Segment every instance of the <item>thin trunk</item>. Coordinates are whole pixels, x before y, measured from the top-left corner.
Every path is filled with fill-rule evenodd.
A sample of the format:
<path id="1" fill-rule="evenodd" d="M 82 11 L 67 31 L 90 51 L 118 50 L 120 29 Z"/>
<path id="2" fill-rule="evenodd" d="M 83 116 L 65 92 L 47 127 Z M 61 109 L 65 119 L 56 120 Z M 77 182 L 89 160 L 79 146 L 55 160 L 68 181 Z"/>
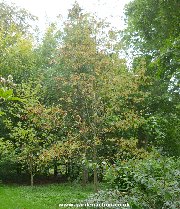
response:
<path id="1" fill-rule="evenodd" d="M 94 96 L 93 101 L 95 102 L 93 106 L 92 104 L 93 109 L 92 107 L 93 112 L 93 116 L 95 116 L 93 120 L 94 121 L 91 121 L 89 111 L 88 111 L 89 109 L 87 101 L 85 99 L 86 110 L 89 121 L 89 123 L 91 127 L 92 133 L 93 131 L 94 144 L 92 145 L 93 151 L 93 155 L 94 171 L 94 191 L 97 192 L 98 190 L 98 178 L 97 157 L 97 149 L 96 145 L 97 131 L 97 111 L 98 113 L 97 101 L 98 101 L 96 93 L 94 92 L 93 98 Z M 93 83 L 93 90 L 96 90 L 96 87 L 94 81 L 92 81 Z"/>
<path id="2" fill-rule="evenodd" d="M 96 146 L 94 143 L 93 157 L 94 161 L 93 159 L 94 163 L 94 191 L 97 192 L 98 190 L 98 179 L 97 164 L 97 153 Z"/>
<path id="3" fill-rule="evenodd" d="M 94 171 L 94 191 L 97 192 L 98 192 L 98 179 L 97 170 L 97 166 L 95 166 Z"/>
<path id="4" fill-rule="evenodd" d="M 31 185 L 33 188 L 34 182 L 34 176 L 32 172 L 31 172 L 30 176 L 31 174 Z"/>
<path id="5" fill-rule="evenodd" d="M 54 177 L 56 178 L 58 174 L 57 159 L 56 161 L 55 159 L 54 164 Z"/>
<path id="6" fill-rule="evenodd" d="M 31 154 L 29 157 L 30 162 L 29 160 L 29 162 L 30 176 L 31 185 L 33 188 L 34 183 L 34 179 L 33 170 L 33 160 Z"/>
<path id="7" fill-rule="evenodd" d="M 88 170 L 86 165 L 84 164 L 83 163 L 82 172 L 82 185 L 85 186 L 86 186 L 86 185 L 88 182 Z M 87 155 L 87 151 L 86 148 L 84 149 L 85 157 Z M 86 139 L 86 137 L 84 136 L 85 141 Z"/>
<path id="8" fill-rule="evenodd" d="M 83 164 L 82 178 L 82 185 L 85 186 L 87 185 L 88 181 L 88 171 L 86 166 L 84 165 Z"/>
<path id="9" fill-rule="evenodd" d="M 20 175 L 21 175 L 22 169 L 22 167 L 20 163 L 18 163 L 16 169 L 17 174 Z"/>
<path id="10" fill-rule="evenodd" d="M 66 161 L 65 168 L 65 178 L 70 180 L 71 182 L 71 167 L 70 169 L 71 163 L 70 165 L 69 159 L 67 163 Z"/>

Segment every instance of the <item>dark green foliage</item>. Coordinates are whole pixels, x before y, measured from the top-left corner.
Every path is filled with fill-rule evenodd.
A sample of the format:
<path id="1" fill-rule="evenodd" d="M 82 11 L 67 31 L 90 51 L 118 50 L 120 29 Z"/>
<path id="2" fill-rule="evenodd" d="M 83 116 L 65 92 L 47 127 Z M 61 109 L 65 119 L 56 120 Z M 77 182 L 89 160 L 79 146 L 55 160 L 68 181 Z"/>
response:
<path id="1" fill-rule="evenodd" d="M 85 203 L 119 203 L 124 204 L 129 203 L 131 208 L 148 209 L 159 209 L 178 208 L 179 195 L 180 191 L 179 187 L 180 121 L 180 86 L 179 82 L 180 70 L 179 60 L 180 54 L 179 0 L 134 0 L 127 5 L 125 13 L 128 27 L 124 32 L 124 40 L 128 48 L 133 49 L 133 63 L 130 70 L 126 65 L 125 60 L 120 58 L 119 54 L 122 49 L 122 42 L 119 38 L 119 32 L 113 30 L 103 21 L 97 21 L 96 18 L 84 12 L 76 2 L 70 11 L 68 17 L 61 27 L 54 23 L 50 24 L 43 36 L 41 43 L 35 43 L 33 35 L 29 31 L 29 20 L 35 20 L 33 16 L 26 11 L 5 3 L 0 3 L 0 150 L 0 179 L 3 183 L 8 182 L 30 183 L 29 176 L 31 176 L 31 184 L 39 178 L 45 179 L 51 176 L 58 182 L 65 180 L 76 181 L 82 180 L 83 185 L 94 179 L 96 191 L 98 187 L 98 180 L 106 179 L 111 190 L 100 191 L 87 199 Z M 55 208 L 57 204 L 70 202 L 74 203 L 78 200 L 86 198 L 92 189 L 87 188 L 86 192 L 78 186 L 73 197 L 69 195 L 75 188 L 68 185 L 61 186 L 37 187 L 33 189 L 27 187 L 21 188 L 0 186 L 0 191 L 5 192 L 6 196 L 0 196 L 0 202 L 3 208 L 13 209 L 15 199 L 19 208 Z M 160 151 L 161 155 L 156 153 L 155 149 Z M 12 75 L 17 84 L 13 83 Z"/>
<path id="2" fill-rule="evenodd" d="M 180 2 L 177 0 L 156 0 L 158 1 L 150 0 L 134 0 L 127 5 L 125 9 L 126 20 L 128 24 L 127 35 L 129 39 L 136 43 L 138 47 L 146 53 L 150 51 L 154 54 L 158 53 L 159 48 L 161 48 L 166 43 L 168 39 L 178 38 L 180 31 L 180 10 L 179 12 Z"/>
<path id="3" fill-rule="evenodd" d="M 154 209 L 163 208 L 178 208 L 179 206 L 180 181 L 179 176 L 180 160 L 172 158 L 159 156 L 155 153 L 154 156 L 148 157 L 147 159 L 139 160 L 132 160 L 123 163 L 119 162 L 113 166 L 110 166 L 105 175 L 106 179 L 112 187 L 123 193 L 124 191 L 124 198 L 121 199 L 127 200 L 131 207 L 132 208 L 156 208 Z"/>
<path id="4" fill-rule="evenodd" d="M 179 110 L 178 105 L 180 101 L 180 88 L 179 84 L 180 60 L 180 35 L 180 9 L 179 11 L 180 3 L 178 0 L 134 0 L 127 5 L 125 9 L 127 28 L 124 32 L 124 39 L 127 44 L 127 47 L 132 49 L 134 55 L 132 69 L 134 71 L 143 63 L 146 67 L 146 75 L 148 75 L 151 81 L 151 86 L 144 86 L 144 91 L 149 92 L 149 96 L 145 102 L 139 109 L 143 109 L 143 113 L 147 121 L 147 125 L 141 129 L 146 133 L 146 145 L 151 144 L 163 150 L 166 154 L 179 156 L 180 152 L 179 143 L 180 138 L 179 131 Z"/>

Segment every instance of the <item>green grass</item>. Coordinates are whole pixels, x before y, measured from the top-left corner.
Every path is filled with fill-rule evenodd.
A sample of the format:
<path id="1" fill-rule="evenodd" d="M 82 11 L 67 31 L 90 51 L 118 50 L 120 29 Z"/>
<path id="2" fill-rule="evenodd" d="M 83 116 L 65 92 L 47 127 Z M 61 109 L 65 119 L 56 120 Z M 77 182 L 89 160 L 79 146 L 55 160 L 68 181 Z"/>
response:
<path id="1" fill-rule="evenodd" d="M 87 198 L 89 194 L 93 193 L 93 186 L 91 185 L 87 185 L 89 186 L 83 188 L 81 185 L 75 184 L 52 184 L 54 185 L 39 186 L 35 186 L 32 188 L 29 186 L 16 186 L 18 185 L 13 186 L 1 185 L 0 188 L 0 209 L 56 209 L 60 209 L 59 204 L 70 203 L 78 203 L 78 201 L 83 200 Z M 71 209 L 73 209 L 72 206 Z"/>

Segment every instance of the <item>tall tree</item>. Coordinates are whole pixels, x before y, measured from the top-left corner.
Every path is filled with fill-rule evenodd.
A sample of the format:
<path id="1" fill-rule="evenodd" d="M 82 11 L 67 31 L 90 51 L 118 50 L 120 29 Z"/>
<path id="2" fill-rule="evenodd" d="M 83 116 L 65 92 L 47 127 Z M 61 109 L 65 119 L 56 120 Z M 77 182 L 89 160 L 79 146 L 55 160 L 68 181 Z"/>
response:
<path id="1" fill-rule="evenodd" d="M 3 1 L 0 5 L 0 62 L 0 75 L 6 77 L 11 74 L 16 82 L 20 82 L 20 80 L 25 79 L 31 75 L 32 75 L 32 71 L 35 67 L 34 65 L 35 61 L 35 57 L 33 53 L 33 41 L 31 33 L 32 33 L 32 28 L 30 31 L 30 20 L 34 21 L 35 17 L 23 9 L 19 9 L 19 8 L 13 5 L 9 5 L 4 2 Z"/>
<path id="2" fill-rule="evenodd" d="M 98 167 L 102 157 L 100 153 L 101 148 L 109 138 L 117 137 L 117 142 L 120 137 L 129 138 L 124 133 L 133 128 L 137 128 L 139 124 L 143 123 L 143 119 L 135 106 L 143 99 L 144 95 L 142 91 L 138 88 L 145 80 L 143 72 L 136 72 L 136 75 L 128 71 L 123 60 L 119 58 L 119 40 L 116 31 L 114 32 L 103 22 L 96 21 L 87 14 L 84 14 L 77 3 L 69 12 L 68 20 L 65 24 L 63 36 L 61 45 L 59 49 L 59 55 L 56 60 L 62 75 L 57 78 L 58 91 L 62 108 L 66 110 L 69 119 L 67 124 L 69 135 L 77 133 L 75 140 L 81 142 L 81 148 L 84 157 L 87 161 L 91 161 L 94 169 L 94 181 L 95 189 L 97 191 Z M 104 29 L 107 37 L 101 40 L 100 32 Z"/>
<path id="3" fill-rule="evenodd" d="M 150 0 L 134 0 L 127 5 L 125 11 L 127 24 L 127 28 L 125 31 L 125 39 L 132 52 L 134 51 L 134 57 L 133 68 L 135 69 L 142 62 L 140 61 L 146 62 L 147 69 L 146 73 L 151 77 L 152 86 L 144 89 L 151 93 L 144 106 L 146 110 L 144 113 L 150 122 L 148 127 L 153 126 L 153 123 L 159 124 L 156 127 L 155 136 L 147 134 L 145 137 L 154 144 L 159 147 L 163 147 L 164 150 L 172 154 L 178 154 L 180 151 L 179 142 L 178 144 L 179 138 L 175 133 L 177 133 L 179 125 L 178 106 L 180 96 L 179 79 L 179 56 L 180 58 L 179 50 L 180 32 L 179 28 L 180 18 L 180 14 L 179 10 L 180 2 L 176 0 L 168 1 L 170 0 L 160 0 L 156 1 Z M 174 145 L 171 148 L 168 144 Z M 148 133 L 144 129 L 144 133 Z M 155 138 L 154 142 L 151 138 Z M 177 131 L 171 131 L 175 129 Z M 140 133 L 143 129 L 142 127 Z M 144 135 L 143 133 L 139 135 Z"/>

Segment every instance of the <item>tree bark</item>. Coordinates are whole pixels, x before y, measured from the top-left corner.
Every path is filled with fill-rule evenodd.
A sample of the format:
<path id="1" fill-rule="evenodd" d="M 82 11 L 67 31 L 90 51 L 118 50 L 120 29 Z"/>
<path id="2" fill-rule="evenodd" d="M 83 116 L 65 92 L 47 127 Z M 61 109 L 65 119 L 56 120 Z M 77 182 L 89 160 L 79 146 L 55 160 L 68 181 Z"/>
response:
<path id="1" fill-rule="evenodd" d="M 57 160 L 55 158 L 54 163 L 54 177 L 56 178 L 58 173 Z"/>
<path id="2" fill-rule="evenodd" d="M 20 175 L 21 175 L 22 171 L 22 167 L 20 163 L 18 163 L 16 169 L 17 174 Z"/>
<path id="3" fill-rule="evenodd" d="M 97 164 L 97 154 L 96 145 L 94 144 L 93 156 L 94 166 L 94 191 L 97 192 L 98 190 L 98 179 Z"/>
<path id="4" fill-rule="evenodd" d="M 34 180 L 33 169 L 33 160 L 31 155 L 30 153 L 29 159 L 29 163 L 30 177 L 30 181 L 32 188 L 34 184 Z"/>
<path id="5" fill-rule="evenodd" d="M 33 188 L 34 184 L 34 176 L 32 172 L 31 172 L 30 176 L 31 174 L 31 185 Z"/>
<path id="6" fill-rule="evenodd" d="M 88 171 L 86 166 L 84 165 L 83 164 L 82 178 L 82 185 L 85 186 L 87 185 L 88 181 Z"/>

